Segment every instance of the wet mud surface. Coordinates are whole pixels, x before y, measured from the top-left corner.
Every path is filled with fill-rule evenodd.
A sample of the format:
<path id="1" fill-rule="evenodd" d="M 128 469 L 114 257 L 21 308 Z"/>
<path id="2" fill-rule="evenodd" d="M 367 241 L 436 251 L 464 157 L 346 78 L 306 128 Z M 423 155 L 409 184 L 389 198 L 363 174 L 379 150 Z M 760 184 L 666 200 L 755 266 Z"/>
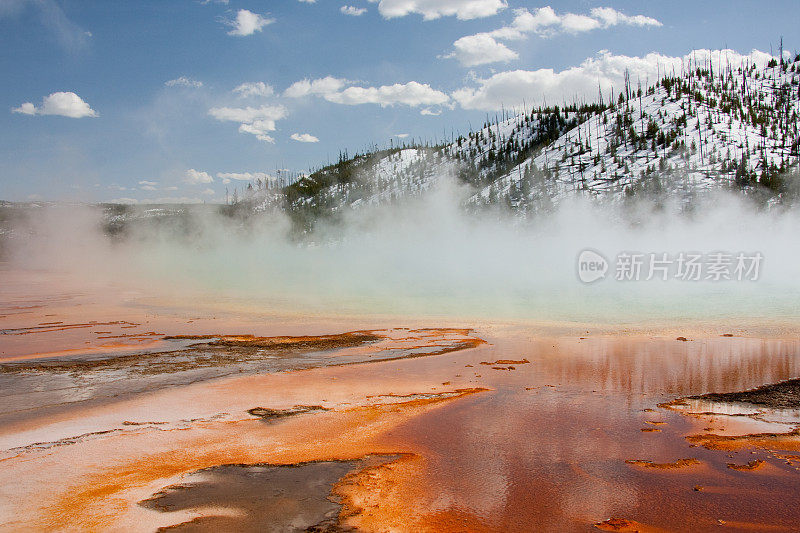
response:
<path id="1" fill-rule="evenodd" d="M 750 448 L 768 449 L 774 458 L 783 457 L 774 450 L 799 451 L 800 445 L 800 379 L 790 379 L 747 389 L 743 391 L 722 393 L 715 392 L 678 398 L 660 405 L 666 409 L 674 410 L 690 417 L 706 422 L 702 432 L 686 436 L 687 442 L 713 450 L 739 451 Z M 739 471 L 755 471 L 769 463 L 761 459 L 754 459 L 743 464 L 727 463 L 728 468 Z M 794 466 L 791 460 L 786 460 L 787 465 Z M 732 426 L 731 430 L 725 430 L 726 425 Z"/>
<path id="2" fill-rule="evenodd" d="M 160 336 L 165 350 L 130 353 L 100 352 L 0 362 L 0 423 L 6 415 L 65 404 L 114 398 L 233 375 L 279 372 L 398 359 L 439 355 L 478 346 L 483 342 L 469 330 L 448 328 L 427 328 L 423 330 L 402 329 L 348 332 L 334 335 L 261 337 L 252 335 L 186 335 Z"/>
<path id="3" fill-rule="evenodd" d="M 369 456 L 349 461 L 316 461 L 284 465 L 260 464 L 239 464 L 215 466 L 188 474 L 182 483 L 166 487 L 149 498 L 138 502 L 142 507 L 164 513 L 168 519 L 171 512 L 204 509 L 203 515 L 184 522 L 160 527 L 157 531 L 200 532 L 216 533 L 222 531 L 257 532 L 271 531 L 328 533 L 355 531 L 341 524 L 339 517 L 342 508 L 341 499 L 333 493 L 334 486 L 349 474 L 382 465 L 395 459 L 391 456 Z"/>
<path id="4" fill-rule="evenodd" d="M 699 399 L 720 402 L 737 402 L 778 409 L 800 409 L 800 379 L 793 379 L 778 383 L 765 385 L 747 391 L 724 393 L 712 393 L 689 397 L 693 399 Z"/>

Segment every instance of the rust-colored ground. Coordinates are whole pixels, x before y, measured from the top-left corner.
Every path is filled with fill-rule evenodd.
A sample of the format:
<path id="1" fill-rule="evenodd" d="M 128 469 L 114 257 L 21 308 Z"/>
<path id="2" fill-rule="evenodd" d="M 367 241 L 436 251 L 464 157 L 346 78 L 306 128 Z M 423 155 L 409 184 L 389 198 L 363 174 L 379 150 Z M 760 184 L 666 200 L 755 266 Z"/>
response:
<path id="1" fill-rule="evenodd" d="M 19 531 L 151 531 L 206 516 L 232 516 L 242 510 L 209 506 L 165 512 L 139 505 L 166 488 L 182 484 L 204 469 L 226 464 L 289 465 L 319 461 L 354 461 L 377 455 L 394 459 L 353 471 L 334 483 L 331 497 L 341 503 L 337 526 L 368 531 L 727 531 L 792 531 L 800 521 L 800 510 L 791 496 L 800 492 L 800 436 L 788 413 L 713 412 L 676 399 L 713 392 L 742 391 L 800 376 L 800 344 L 795 337 L 761 335 L 736 327 L 737 337 L 722 336 L 731 326 L 610 331 L 606 328 L 483 323 L 470 330 L 459 320 L 278 317 L 221 305 L 184 307 L 141 295 L 46 290 L 46 283 L 26 286 L 18 276 L 16 293 L 5 284 L 1 290 L 9 303 L 0 313 L 0 328 L 21 333 L 0 337 L 0 359 L 34 365 L 42 358 L 114 353 L 137 360 L 169 343 L 161 334 L 206 344 L 220 350 L 247 350 L 271 357 L 292 349 L 314 355 L 321 350 L 342 363 L 386 351 L 406 356 L 394 359 L 264 374 L 236 375 L 177 386 L 166 383 L 129 397 L 31 411 L 0 424 L 0 529 Z"/>
<path id="2" fill-rule="evenodd" d="M 267 426 L 256 420 L 231 421 L 211 431 L 186 431 L 171 438 L 154 440 L 142 456 L 121 456 L 99 472 L 80 477 L 59 497 L 49 504 L 35 524 L 38 529 L 92 530 L 96 531 L 130 527 L 141 512 L 128 498 L 133 494 L 141 494 L 141 488 L 157 486 L 160 480 L 168 480 L 187 473 L 217 465 L 263 463 L 286 465 L 311 461 L 353 460 L 371 454 L 401 453 L 413 458 L 412 453 L 400 446 L 394 447 L 378 439 L 386 430 L 449 400 L 480 392 L 476 389 L 461 391 L 451 396 L 384 405 L 378 404 L 315 416 L 313 426 L 299 418 L 279 428 Z M 355 515 L 355 504 L 348 500 L 345 507 L 347 514 Z M 108 443 L 97 442 L 97 451 L 107 449 Z M 389 508 L 382 510 L 382 522 L 394 518 L 385 516 Z M 124 440 L 135 440 L 128 437 L 118 437 L 124 447 Z M 351 479 L 346 482 L 351 486 L 361 484 Z M 170 516 L 157 518 L 169 521 Z M 93 451 L 91 443 L 86 451 Z"/>
<path id="3" fill-rule="evenodd" d="M 668 463 L 656 463 L 646 460 L 626 460 L 625 463 L 639 467 L 666 470 L 673 470 L 680 469 L 700 464 L 700 461 L 695 458 L 686 458 L 684 459 L 680 459 L 676 461 Z"/>

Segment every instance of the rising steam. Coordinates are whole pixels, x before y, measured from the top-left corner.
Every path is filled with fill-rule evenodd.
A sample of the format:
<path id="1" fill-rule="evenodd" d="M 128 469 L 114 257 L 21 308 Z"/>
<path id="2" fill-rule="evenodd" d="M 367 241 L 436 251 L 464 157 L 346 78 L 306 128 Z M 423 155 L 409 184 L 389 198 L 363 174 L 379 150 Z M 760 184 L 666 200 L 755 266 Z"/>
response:
<path id="1" fill-rule="evenodd" d="M 635 322 L 643 320 L 796 317 L 800 286 L 800 243 L 796 236 L 800 218 L 796 212 L 758 209 L 738 197 L 720 194 L 708 198 L 689 214 L 678 206 L 655 209 L 649 205 L 634 206 L 575 199 L 562 203 L 556 211 L 529 221 L 498 212 L 469 213 L 462 208 L 463 191 L 444 178 L 432 192 L 396 205 L 363 208 L 347 213 L 339 224 L 319 227 L 313 238 L 299 241 L 289 238 L 290 222 L 279 212 L 258 216 L 245 225 L 219 214 L 216 209 L 193 209 L 177 223 L 136 226 L 121 237 L 111 238 L 103 229 L 102 213 L 98 208 L 66 206 L 38 210 L 27 222 L 26 237 L 13 239 L 10 263 L 13 268 L 41 268 L 65 271 L 87 280 L 100 280 L 172 293 L 199 294 L 241 303 L 266 312 L 501 318 L 603 323 Z M 620 251 L 656 252 L 760 252 L 764 257 L 759 281 L 696 282 L 680 281 L 621 282 L 609 278 L 587 286 L 575 276 L 578 252 L 586 248 L 596 249 L 612 260 Z"/>

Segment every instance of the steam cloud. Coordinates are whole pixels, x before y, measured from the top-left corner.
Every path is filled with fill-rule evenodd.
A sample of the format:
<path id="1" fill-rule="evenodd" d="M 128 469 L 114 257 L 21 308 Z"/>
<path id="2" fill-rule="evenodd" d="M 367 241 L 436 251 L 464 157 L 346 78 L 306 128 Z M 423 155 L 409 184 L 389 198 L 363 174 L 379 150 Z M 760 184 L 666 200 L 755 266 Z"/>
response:
<path id="1" fill-rule="evenodd" d="M 720 316 L 764 319 L 796 316 L 800 282 L 800 242 L 795 238 L 800 218 L 794 210 L 758 210 L 740 198 L 721 194 L 702 203 L 691 215 L 674 206 L 657 209 L 648 204 L 635 207 L 576 199 L 565 203 L 552 213 L 527 222 L 498 212 L 468 213 L 459 206 L 464 192 L 444 178 L 435 189 L 422 197 L 397 204 L 358 209 L 346 214 L 342 223 L 320 228 L 310 242 L 288 239 L 290 222 L 279 212 L 261 216 L 244 226 L 211 210 L 196 210 L 173 225 L 150 225 L 133 229 L 124 239 L 111 239 L 103 232 L 99 209 L 64 206 L 42 210 L 28 221 L 31 238 L 14 239 L 10 262 L 14 268 L 44 268 L 65 271 L 86 280 L 105 280 L 134 287 L 221 297 L 269 312 L 295 311 L 316 313 L 510 319 L 603 323 L 621 323 L 648 320 L 713 320 Z M 760 252 L 764 257 L 759 281 L 696 282 L 678 281 L 624 282 L 608 279 L 589 285 L 579 282 L 576 272 L 577 253 L 586 248 L 596 249 L 610 259 L 622 251 L 655 252 Z"/>

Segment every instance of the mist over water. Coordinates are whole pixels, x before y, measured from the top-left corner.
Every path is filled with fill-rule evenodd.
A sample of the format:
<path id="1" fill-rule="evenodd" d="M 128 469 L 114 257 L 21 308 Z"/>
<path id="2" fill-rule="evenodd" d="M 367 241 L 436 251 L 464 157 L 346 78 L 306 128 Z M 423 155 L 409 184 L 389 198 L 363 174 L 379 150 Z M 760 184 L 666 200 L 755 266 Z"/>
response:
<path id="1" fill-rule="evenodd" d="M 310 240 L 289 239 L 290 222 L 280 213 L 260 215 L 243 225 L 210 209 L 192 211 L 178 224 L 134 226 L 124 238 L 111 238 L 103 232 L 100 209 L 63 206 L 38 210 L 28 221 L 30 237 L 13 239 L 10 266 L 65 271 L 90 281 L 106 280 L 174 295 L 203 295 L 232 306 L 271 312 L 502 319 L 625 324 L 647 321 L 713 320 L 719 318 L 792 320 L 800 316 L 800 241 L 797 237 L 800 215 L 793 210 L 759 209 L 737 197 L 720 194 L 707 198 L 689 214 L 676 206 L 631 205 L 576 199 L 562 203 L 554 212 L 525 221 L 503 212 L 468 213 L 460 206 L 464 191 L 442 179 L 437 189 L 421 197 L 396 204 L 361 208 L 346 213 L 339 223 L 318 227 Z M 644 281 L 648 270 L 643 266 L 641 281 L 616 281 L 614 258 L 623 251 L 645 253 L 761 253 L 763 257 L 758 281 Z M 577 255 L 587 247 L 602 253 L 611 263 L 605 280 L 584 284 L 577 277 Z"/>

